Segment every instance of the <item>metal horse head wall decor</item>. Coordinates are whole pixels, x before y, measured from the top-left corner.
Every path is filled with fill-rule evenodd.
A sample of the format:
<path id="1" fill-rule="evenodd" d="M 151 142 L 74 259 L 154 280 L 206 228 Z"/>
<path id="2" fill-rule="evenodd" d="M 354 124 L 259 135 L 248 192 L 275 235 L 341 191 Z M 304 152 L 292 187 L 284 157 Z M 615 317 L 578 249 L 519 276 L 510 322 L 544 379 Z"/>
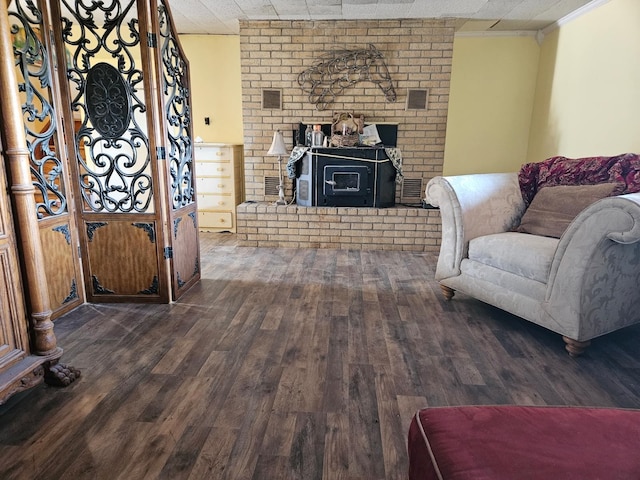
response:
<path id="1" fill-rule="evenodd" d="M 310 102 L 315 105 L 317 110 L 322 110 L 335 101 L 336 97 L 357 83 L 366 81 L 375 83 L 382 91 L 389 102 L 395 102 L 397 97 L 388 69 L 381 52 L 374 45 L 369 44 L 367 49 L 351 50 L 336 50 L 322 57 L 320 61 L 298 75 L 298 82 L 303 91 L 307 94 Z"/>

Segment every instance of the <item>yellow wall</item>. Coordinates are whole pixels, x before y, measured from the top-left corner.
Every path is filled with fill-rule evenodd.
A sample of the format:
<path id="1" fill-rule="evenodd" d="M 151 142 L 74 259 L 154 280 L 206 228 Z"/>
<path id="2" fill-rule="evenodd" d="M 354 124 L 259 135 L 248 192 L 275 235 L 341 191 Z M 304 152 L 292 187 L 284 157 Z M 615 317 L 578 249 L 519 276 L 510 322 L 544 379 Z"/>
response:
<path id="1" fill-rule="evenodd" d="M 467 37 L 457 36 L 454 42 L 452 76 L 443 171 L 444 175 L 513 171 L 518 169 L 526 160 L 530 126 L 539 56 L 539 46 L 533 36 L 501 36 Z"/>
<path id="2" fill-rule="evenodd" d="M 194 137 L 201 137 L 203 141 L 238 144 L 243 144 L 242 99 L 240 64 L 240 37 L 236 35 L 181 35 L 180 40 L 189 61 L 191 76 Z M 210 117 L 210 125 L 205 125 L 204 117 Z"/>
<path id="3" fill-rule="evenodd" d="M 568 156 L 611 155 L 629 151 L 640 152 L 640 117 L 637 113 L 640 102 L 640 0 L 612 0 L 548 34 L 540 47 L 533 37 L 455 37 L 443 173 L 448 175 L 480 172 L 515 171 L 522 163 L 537 161 L 559 154 Z M 211 142 L 243 143 L 242 100 L 240 65 L 240 36 L 182 35 L 180 39 L 190 61 L 193 95 L 194 135 Z M 204 124 L 205 115 L 212 119 L 209 127 Z"/>
<path id="4" fill-rule="evenodd" d="M 554 155 L 574 156 L 613 155 L 626 152 L 640 152 L 640 56 L 640 0 L 611 0 L 548 35 L 542 45 L 536 97 L 529 145 L 528 162 L 540 161 Z"/>

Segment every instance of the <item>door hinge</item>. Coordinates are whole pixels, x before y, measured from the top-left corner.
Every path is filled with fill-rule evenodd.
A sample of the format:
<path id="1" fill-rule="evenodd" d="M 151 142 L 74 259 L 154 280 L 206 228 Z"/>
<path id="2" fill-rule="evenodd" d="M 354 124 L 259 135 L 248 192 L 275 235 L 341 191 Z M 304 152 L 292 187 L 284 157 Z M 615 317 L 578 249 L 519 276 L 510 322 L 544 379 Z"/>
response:
<path id="1" fill-rule="evenodd" d="M 157 46 L 157 35 L 154 33 L 148 32 L 147 35 L 147 43 L 148 47 L 152 48 L 156 48 Z"/>
<path id="2" fill-rule="evenodd" d="M 164 160 L 166 157 L 166 152 L 165 147 L 156 147 L 156 151 L 157 159 L 160 160 Z"/>
<path id="3" fill-rule="evenodd" d="M 172 247 L 165 247 L 164 250 L 164 258 L 167 259 L 172 259 L 173 257 L 173 251 Z"/>

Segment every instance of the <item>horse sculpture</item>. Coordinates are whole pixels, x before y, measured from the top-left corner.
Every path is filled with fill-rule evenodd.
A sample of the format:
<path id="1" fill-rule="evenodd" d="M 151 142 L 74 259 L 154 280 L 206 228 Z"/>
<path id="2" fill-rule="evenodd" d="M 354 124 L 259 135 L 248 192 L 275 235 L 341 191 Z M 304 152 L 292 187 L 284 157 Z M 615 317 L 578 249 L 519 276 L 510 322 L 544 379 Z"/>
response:
<path id="1" fill-rule="evenodd" d="M 397 97 L 388 69 L 381 52 L 376 49 L 374 45 L 369 44 L 367 49 L 353 50 L 337 50 L 325 56 L 315 65 L 309 68 L 298 75 L 298 82 L 301 88 L 308 96 L 310 103 L 316 105 L 316 110 L 323 110 L 348 88 L 360 82 L 367 81 L 372 82 L 380 88 L 389 102 L 395 102 Z"/>

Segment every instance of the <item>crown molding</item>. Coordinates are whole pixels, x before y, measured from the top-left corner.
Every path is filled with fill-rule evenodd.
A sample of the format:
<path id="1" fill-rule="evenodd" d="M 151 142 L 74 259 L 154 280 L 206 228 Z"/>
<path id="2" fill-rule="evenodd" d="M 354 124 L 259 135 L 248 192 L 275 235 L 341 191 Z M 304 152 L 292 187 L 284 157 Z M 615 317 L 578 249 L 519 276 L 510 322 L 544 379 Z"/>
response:
<path id="1" fill-rule="evenodd" d="M 553 31 L 573 21 L 587 13 L 598 8 L 603 5 L 609 2 L 611 0 L 592 0 L 592 1 L 577 9 L 553 23 L 543 29 L 539 30 L 536 36 L 539 43 L 542 43 L 544 37 Z"/>
<path id="2" fill-rule="evenodd" d="M 476 31 L 478 32 L 471 31 L 467 31 L 457 32 L 453 35 L 456 37 L 512 37 L 517 36 L 519 37 L 534 36 L 538 35 L 536 31 L 520 30 L 516 31 Z"/>
<path id="3" fill-rule="evenodd" d="M 530 36 L 534 36 L 540 45 L 543 41 L 545 36 L 557 29 L 573 21 L 587 13 L 598 8 L 612 0 L 592 0 L 592 1 L 575 10 L 544 28 L 536 31 L 523 30 L 515 31 L 463 31 L 455 33 L 455 37 L 511 37 L 518 36 L 523 37 Z"/>

